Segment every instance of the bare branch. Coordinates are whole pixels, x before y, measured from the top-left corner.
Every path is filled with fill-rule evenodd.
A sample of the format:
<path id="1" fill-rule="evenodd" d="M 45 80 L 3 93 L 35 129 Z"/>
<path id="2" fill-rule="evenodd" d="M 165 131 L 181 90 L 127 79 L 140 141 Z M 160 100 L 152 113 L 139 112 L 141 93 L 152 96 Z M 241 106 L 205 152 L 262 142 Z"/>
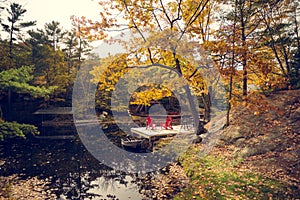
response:
<path id="1" fill-rule="evenodd" d="M 166 11 L 165 7 L 162 1 L 163 0 L 160 0 L 160 3 L 163 9 L 163 11 L 165 15 L 166 16 L 168 21 L 170 22 L 171 26 L 172 29 L 172 21 L 168 15 Z"/>
<path id="2" fill-rule="evenodd" d="M 150 65 L 140 66 L 130 66 L 126 67 L 127 69 L 140 68 L 145 69 L 150 68 L 155 66 L 158 67 L 170 70 L 176 72 L 176 74 L 177 74 L 181 77 L 182 75 L 174 68 L 158 63 L 154 63 Z"/>
<path id="3" fill-rule="evenodd" d="M 138 27 L 134 19 L 132 17 L 132 22 L 134 26 L 134 27 L 138 32 L 144 41 L 145 42 L 147 41 L 145 37 L 141 31 Z M 154 63 L 152 56 L 152 54 L 150 48 L 148 48 L 149 57 L 152 64 L 153 63 Z M 128 6 L 126 2 L 126 0 L 123 0 L 126 10 L 130 15 L 130 12 Z"/>
<path id="4" fill-rule="evenodd" d="M 181 14 L 180 16 L 181 8 L 182 0 L 179 0 L 178 5 L 177 13 L 177 17 L 176 18 L 172 20 L 171 25 L 172 28 L 174 24 L 176 21 L 177 23 L 177 21 L 182 19 Z"/>
<path id="5" fill-rule="evenodd" d="M 162 30 L 162 26 L 161 28 L 160 22 L 159 22 L 154 10 L 153 9 L 152 13 L 160 30 L 161 32 Z"/>
<path id="6" fill-rule="evenodd" d="M 146 43 L 146 40 L 143 34 L 139 28 L 138 27 L 134 19 L 132 17 L 132 20 L 131 20 L 134 26 L 133 26 L 138 32 L 141 36 Z M 123 0 L 123 2 L 125 6 L 125 8 L 128 13 L 129 15 L 130 13 L 130 11 L 126 2 L 126 0 Z"/>

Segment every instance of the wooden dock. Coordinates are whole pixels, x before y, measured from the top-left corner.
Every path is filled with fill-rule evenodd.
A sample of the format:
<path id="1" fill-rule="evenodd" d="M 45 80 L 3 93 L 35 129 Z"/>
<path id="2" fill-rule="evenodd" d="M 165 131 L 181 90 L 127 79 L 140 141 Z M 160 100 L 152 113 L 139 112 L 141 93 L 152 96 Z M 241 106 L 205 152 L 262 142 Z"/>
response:
<path id="1" fill-rule="evenodd" d="M 179 132 L 183 133 L 182 132 L 190 133 L 194 131 L 193 129 L 186 130 L 182 129 L 182 126 L 180 125 L 176 125 L 178 126 L 173 126 L 173 130 L 166 130 L 159 127 L 157 127 L 153 130 L 149 129 L 146 129 L 146 127 L 131 128 L 131 133 L 135 136 L 152 140 L 156 139 L 156 138 L 173 136 L 179 133 Z"/>
<path id="2" fill-rule="evenodd" d="M 37 139 L 41 139 L 50 140 L 72 140 L 76 139 L 76 135 L 55 135 L 51 136 L 33 136 Z"/>

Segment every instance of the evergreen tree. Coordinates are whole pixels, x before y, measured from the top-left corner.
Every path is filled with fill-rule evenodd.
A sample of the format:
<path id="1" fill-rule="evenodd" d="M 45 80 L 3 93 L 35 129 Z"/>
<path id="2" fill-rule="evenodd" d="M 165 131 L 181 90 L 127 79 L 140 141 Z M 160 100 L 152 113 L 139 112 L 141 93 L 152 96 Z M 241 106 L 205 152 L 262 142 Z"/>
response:
<path id="1" fill-rule="evenodd" d="M 48 87 L 53 86 L 57 86 L 58 89 L 53 93 L 52 100 L 54 99 L 59 100 L 57 99 L 63 100 L 62 97 L 66 98 L 64 94 L 65 94 L 70 83 L 72 78 L 71 73 L 72 70 L 68 66 L 71 65 L 67 60 L 72 60 L 72 55 L 66 55 L 66 53 L 59 49 L 60 43 L 62 43 L 65 38 L 62 38 L 65 34 L 59 26 L 59 22 L 52 21 L 51 23 L 45 23 L 45 30 L 38 29 L 35 31 L 29 31 L 30 38 L 26 41 L 30 45 L 32 50 L 31 55 L 32 59 L 32 63 L 35 69 L 34 74 L 35 74 L 34 81 L 35 84 Z"/>
<path id="2" fill-rule="evenodd" d="M 59 47 L 59 43 L 62 42 L 64 35 L 66 34 L 60 26 L 60 22 L 53 21 L 49 23 L 46 23 L 45 26 L 45 35 L 47 39 L 48 44 L 55 50 L 57 50 Z"/>
<path id="3" fill-rule="evenodd" d="M 24 66 L 17 69 L 11 69 L 0 72 L 0 91 L 2 95 L 6 93 L 10 97 L 10 92 L 14 92 L 20 94 L 28 94 L 35 98 L 43 98 L 47 99 L 50 95 L 54 91 L 55 87 L 51 87 L 47 88 L 34 86 L 28 83 L 33 79 L 32 71 L 33 73 L 33 68 L 29 66 Z M 8 137 L 24 137 L 28 134 L 38 134 L 37 128 L 35 126 L 26 124 L 20 124 L 16 122 L 8 122 L 3 119 L 1 105 L 0 108 L 0 141 Z"/>
<path id="4" fill-rule="evenodd" d="M 35 25 L 36 21 L 22 22 L 22 16 L 28 11 L 22 7 L 22 5 L 16 3 L 12 3 L 9 8 L 5 9 L 8 13 L 7 22 L 2 22 L 1 25 L 5 32 L 6 31 L 9 35 L 9 57 L 11 61 L 11 66 L 9 67 L 14 67 L 12 66 L 13 56 L 13 41 L 20 39 L 20 36 L 18 34 L 22 29 L 30 27 L 34 25 Z"/>
<path id="5" fill-rule="evenodd" d="M 45 33 L 42 29 L 37 29 L 36 31 L 32 30 L 28 31 L 29 36 L 30 36 L 26 41 L 26 42 L 31 49 L 31 61 L 33 65 L 41 59 L 40 54 L 40 53 L 44 47 L 47 43 L 47 39 Z"/>
<path id="6" fill-rule="evenodd" d="M 79 61 L 77 59 L 77 48 L 78 44 L 76 36 L 77 35 L 73 32 L 68 32 L 67 34 L 67 38 L 66 36 L 65 39 L 64 43 L 66 47 L 63 50 L 64 54 L 65 53 L 67 64 L 68 62 L 68 73 L 69 75 L 73 72 L 71 71 L 76 72 L 74 70 L 78 64 Z"/>

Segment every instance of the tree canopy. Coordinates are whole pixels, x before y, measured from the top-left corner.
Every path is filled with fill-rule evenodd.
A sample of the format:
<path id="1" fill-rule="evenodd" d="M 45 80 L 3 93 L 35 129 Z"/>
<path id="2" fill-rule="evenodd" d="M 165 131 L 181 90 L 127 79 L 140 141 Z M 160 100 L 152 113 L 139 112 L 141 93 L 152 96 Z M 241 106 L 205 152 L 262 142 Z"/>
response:
<path id="1" fill-rule="evenodd" d="M 265 93 L 275 90 L 299 87 L 299 7 L 299 3 L 291 0 L 268 1 L 236 0 L 221 1 L 201 0 L 172 0 L 168 1 L 156 0 L 116 0 L 112 1 L 101 0 L 99 8 L 100 13 L 99 20 L 93 20 L 78 16 L 70 16 L 71 30 L 65 30 L 58 21 L 50 21 L 41 29 L 35 29 L 25 32 L 26 28 L 33 27 L 34 21 L 24 22 L 23 17 L 27 11 L 22 5 L 14 3 L 7 5 L 1 3 L 1 13 L 7 12 L 7 17 L 1 17 L 2 30 L 9 33 L 7 39 L 0 39 L 1 57 L 0 63 L 2 95 L 8 95 L 12 93 L 26 93 L 35 98 L 44 97 L 48 98 L 47 107 L 51 104 L 70 105 L 73 84 L 83 61 L 88 58 L 91 49 L 88 44 L 91 40 L 101 40 L 108 43 L 120 43 L 126 52 L 104 58 L 99 62 L 92 59 L 87 63 L 93 63 L 94 67 L 86 77 L 91 75 L 91 79 L 86 80 L 98 85 L 96 104 L 104 109 L 109 109 L 109 105 L 117 83 L 126 75 L 131 78 L 125 81 L 122 95 L 131 95 L 130 104 L 149 106 L 150 102 L 169 98 L 175 94 L 171 91 L 179 84 L 185 89 L 181 93 L 187 95 L 187 103 L 194 108 L 193 114 L 194 118 L 198 113 L 193 97 L 200 99 L 206 111 L 210 112 L 211 103 L 226 97 L 229 107 L 240 103 L 251 105 L 253 98 L 247 97 L 257 91 Z M 160 78 L 170 80 L 162 84 L 153 84 L 152 65 L 158 68 L 157 74 L 161 74 Z M 134 89 L 131 85 L 136 76 L 140 77 L 139 89 Z M 111 37 L 112 32 L 120 33 L 120 37 Z M 143 73 L 135 74 L 135 69 L 142 69 Z M 227 95 L 222 92 L 225 88 Z"/>
<path id="2" fill-rule="evenodd" d="M 292 78 L 296 73 L 291 71 L 291 64 L 299 42 L 298 26 L 299 16 L 299 4 L 289 0 L 273 1 L 265 1 L 233 0 L 222 2 L 206 0 L 200 1 L 163 1 L 159 0 L 147 1 L 130 1 L 118 0 L 114 1 L 100 1 L 101 9 L 100 20 L 92 21 L 82 17 L 81 21 L 84 25 L 84 33 L 92 40 L 100 39 L 109 42 L 117 42 L 122 44 L 128 53 L 112 58 L 106 58 L 97 69 L 95 67 L 92 73 L 95 77 L 93 81 L 105 85 L 107 90 L 112 90 L 120 77 L 132 67 L 145 67 L 151 65 L 158 65 L 163 68 L 167 68 L 178 73 L 189 81 L 192 93 L 198 90 L 197 94 L 207 94 L 210 79 L 203 77 L 203 74 L 214 74 L 199 70 L 199 66 L 210 67 L 213 60 L 224 81 L 225 88 L 230 89 L 230 102 L 242 102 L 251 103 L 247 97 L 256 88 L 263 92 L 292 87 L 297 87 Z M 163 93 L 152 88 L 139 94 L 135 93 L 134 97 L 156 99 L 149 93 L 158 94 Z M 115 39 L 109 36 L 109 32 L 118 31 L 121 35 L 130 34 L 130 40 Z M 99 69 L 103 70 L 109 65 L 108 72 L 99 78 Z M 145 100 L 135 101 L 146 104 L 148 104 Z M 232 83 L 230 87 L 225 86 L 230 82 Z M 216 82 L 221 78 L 215 78 Z"/>

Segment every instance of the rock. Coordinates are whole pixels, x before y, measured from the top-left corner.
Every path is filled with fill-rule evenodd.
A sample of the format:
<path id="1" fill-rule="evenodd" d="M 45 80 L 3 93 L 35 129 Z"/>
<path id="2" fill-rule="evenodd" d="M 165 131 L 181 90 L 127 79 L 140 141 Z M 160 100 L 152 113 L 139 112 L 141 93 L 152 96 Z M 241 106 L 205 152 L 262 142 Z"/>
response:
<path id="1" fill-rule="evenodd" d="M 238 138 L 235 143 L 236 147 L 238 147 L 242 146 L 243 142 L 244 144 L 245 138 Z"/>
<path id="2" fill-rule="evenodd" d="M 220 136 L 220 140 L 224 141 L 226 145 L 227 144 L 233 144 L 237 142 L 238 140 L 244 138 L 243 134 L 239 131 L 240 129 L 240 127 L 234 126 L 229 126 Z"/>
<path id="3" fill-rule="evenodd" d="M 140 193 L 146 196 L 150 199 L 172 199 L 173 196 L 184 188 L 189 184 L 189 180 L 181 166 L 175 163 L 168 165 L 168 173 L 164 172 L 164 173 L 155 174 L 149 182 L 144 180 L 146 179 L 144 178 L 140 180 L 145 184 L 145 188 L 143 188 Z"/>
<path id="4" fill-rule="evenodd" d="M 272 140 L 263 140 L 258 143 L 254 145 L 248 146 L 245 147 L 241 149 L 240 153 L 239 153 L 241 157 L 248 157 L 261 154 L 267 153 L 267 152 L 275 150 L 278 146 L 279 145 L 276 141 Z"/>
<path id="5" fill-rule="evenodd" d="M 60 195 L 59 198 L 59 200 L 67 200 L 65 196 L 64 195 Z"/>
<path id="6" fill-rule="evenodd" d="M 11 175 L 13 176 L 5 177 L 0 177 L 1 182 L 7 183 L 9 187 L 9 193 L 6 192 L 8 197 L 8 199 L 36 199 L 34 200 L 50 199 L 48 200 L 57 199 L 51 194 L 47 193 L 48 188 L 46 185 L 50 183 L 43 180 L 41 180 L 36 177 L 29 177 L 25 180 L 19 179 L 21 178 L 16 175 Z M 1 196 L 3 196 L 1 189 L 0 190 L 0 199 L 2 199 Z"/>
<path id="7" fill-rule="evenodd" d="M 203 139 L 201 136 L 197 135 L 195 139 L 193 140 L 193 144 L 201 143 Z"/>
<path id="8" fill-rule="evenodd" d="M 300 120 L 300 107 L 295 110 L 295 111 L 290 114 L 289 119 L 289 123 L 291 127 L 292 125 L 295 130 L 299 130 L 300 128 L 300 123 L 298 123 Z"/>

